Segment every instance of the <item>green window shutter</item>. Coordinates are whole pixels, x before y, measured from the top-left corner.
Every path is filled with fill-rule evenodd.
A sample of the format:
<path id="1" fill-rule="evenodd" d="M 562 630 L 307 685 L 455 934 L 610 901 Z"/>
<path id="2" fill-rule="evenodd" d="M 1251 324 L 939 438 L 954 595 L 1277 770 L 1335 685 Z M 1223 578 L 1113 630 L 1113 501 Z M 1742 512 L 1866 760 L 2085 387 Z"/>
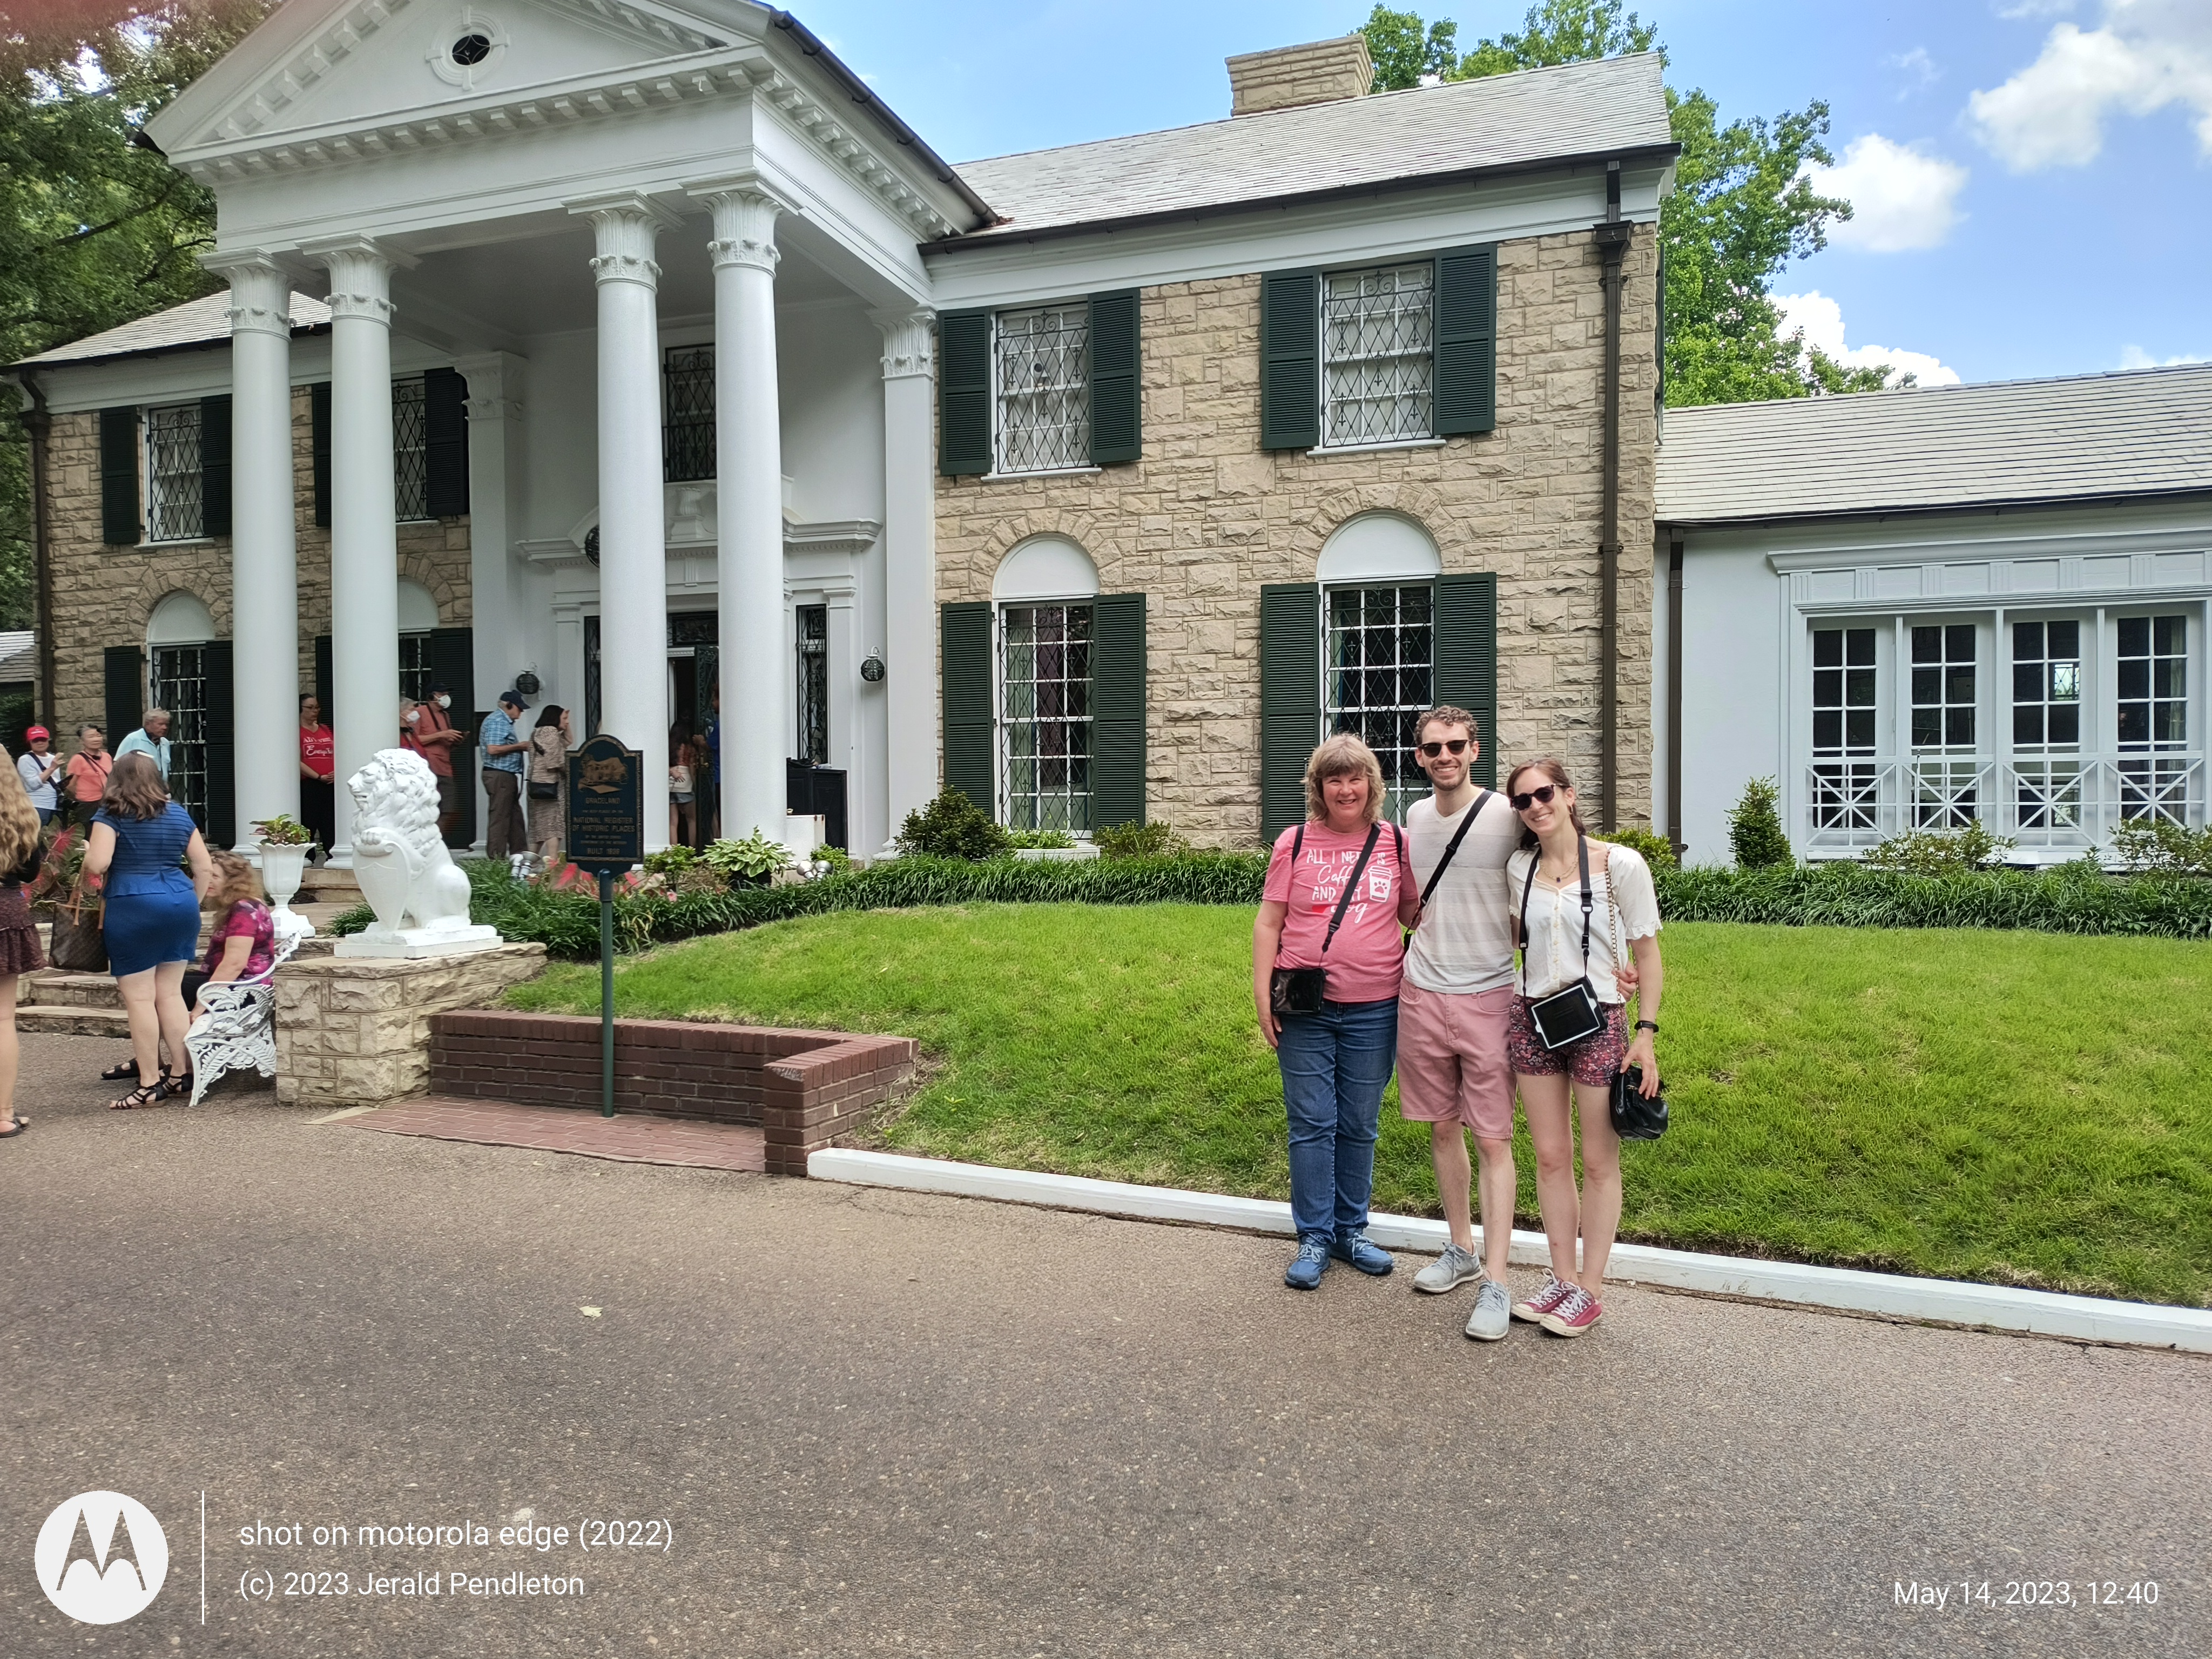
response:
<path id="1" fill-rule="evenodd" d="M 1476 717 L 1480 754 L 1473 769 L 1474 782 L 1493 789 L 1498 785 L 1497 577 L 1493 573 L 1440 575 L 1436 581 L 1433 615 L 1434 683 L 1437 702 L 1463 707 Z"/>
<path id="2" fill-rule="evenodd" d="M 216 640 L 202 647 L 206 702 L 204 727 L 205 735 L 206 804 L 200 823 L 204 838 L 211 848 L 232 848 L 238 840 L 235 806 L 235 700 L 232 642 Z"/>
<path id="3" fill-rule="evenodd" d="M 1304 775 L 1307 763 L 1319 740 L 1321 704 L 1319 589 L 1316 584 L 1269 584 L 1261 588 L 1261 800 L 1262 836 L 1269 843 L 1285 827 L 1304 821 L 1305 812 Z"/>
<path id="4" fill-rule="evenodd" d="M 1094 830 L 1146 821 L 1146 659 L 1145 593 L 1102 595 L 1094 600 L 1091 653 L 1091 826 Z"/>
<path id="5" fill-rule="evenodd" d="M 332 725 L 334 714 L 332 650 L 331 635 L 325 634 L 316 636 L 314 642 L 314 691 L 320 706 L 322 725 Z"/>
<path id="6" fill-rule="evenodd" d="M 331 526 L 331 386 L 328 381 L 310 386 L 311 446 L 313 501 L 313 524 L 323 528 Z"/>
<path id="7" fill-rule="evenodd" d="M 223 394 L 202 399 L 201 465 L 203 534 L 211 538 L 227 538 L 232 534 L 232 459 L 233 447 L 232 398 Z"/>
<path id="8" fill-rule="evenodd" d="M 456 792 L 459 812 L 452 839 L 464 846 L 475 840 L 477 790 L 468 782 L 476 769 L 471 754 L 477 738 L 471 716 L 474 705 L 473 634 L 470 628 L 442 628 L 432 630 L 429 641 L 433 682 L 450 687 L 453 706 L 446 714 L 454 727 L 464 734 L 462 742 L 453 746 L 454 775 L 463 783 Z"/>
<path id="9" fill-rule="evenodd" d="M 1101 466 L 1135 461 L 1141 455 L 1141 409 L 1139 291 L 1132 289 L 1090 296 L 1090 399 L 1091 462 Z"/>
<path id="10" fill-rule="evenodd" d="M 431 518 L 457 518 L 469 514 L 469 464 L 465 379 L 452 368 L 429 368 L 424 374 L 427 510 Z"/>
<path id="11" fill-rule="evenodd" d="M 145 705 L 146 686 L 145 665 L 142 650 L 134 645 L 106 647 L 103 653 L 105 702 L 104 720 L 108 749 L 112 753 L 126 734 L 142 724 Z"/>
<path id="12" fill-rule="evenodd" d="M 982 475 L 993 468 L 993 429 L 990 389 L 991 313 L 980 310 L 945 313 L 939 319 L 939 472 L 947 477 Z"/>
<path id="13" fill-rule="evenodd" d="M 1261 448 L 1269 450 L 1313 447 L 1320 441 L 1320 385 L 1319 274 L 1312 270 L 1265 273 L 1261 289 Z"/>
<path id="14" fill-rule="evenodd" d="M 987 602 L 946 604 L 941 606 L 943 774 L 945 786 L 960 790 L 974 803 L 995 817 L 994 745 L 992 605 Z"/>
<path id="15" fill-rule="evenodd" d="M 1495 427 L 1496 312 L 1496 246 L 1488 245 L 1446 252 L 1437 256 L 1435 337 L 1435 416 L 1438 436 L 1489 432 Z"/>
<path id="16" fill-rule="evenodd" d="M 112 545 L 137 545 L 143 538 L 139 492 L 138 410 L 133 407 L 102 409 L 99 417 L 103 543 Z"/>

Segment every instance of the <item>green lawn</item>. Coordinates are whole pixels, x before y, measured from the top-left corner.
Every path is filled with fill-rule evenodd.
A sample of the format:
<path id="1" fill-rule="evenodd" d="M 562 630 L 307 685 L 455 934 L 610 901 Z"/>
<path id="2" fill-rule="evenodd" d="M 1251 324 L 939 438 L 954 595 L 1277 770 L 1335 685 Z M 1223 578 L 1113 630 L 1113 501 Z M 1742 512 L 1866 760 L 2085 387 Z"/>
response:
<path id="1" fill-rule="evenodd" d="M 1674 1125 L 1662 1142 L 1628 1147 L 1625 1237 L 1655 1243 L 2212 1306 L 2212 1088 L 2202 1069 L 2212 1046 L 2212 946 L 2201 942 L 2014 932 L 1868 930 L 1680 924 L 1664 932 L 1669 982 L 1662 1048 Z M 1250 1018 L 1249 911 L 1214 906 L 983 906 L 826 915 L 665 948 L 617 966 L 620 1012 L 905 1033 L 920 1038 L 937 1069 L 882 1142 L 925 1155 L 1259 1196 L 1286 1196 L 1285 1131 L 1274 1064 Z M 1425 1127 L 1399 1120 L 1393 1088 L 1377 1155 L 1377 1208 L 1437 1214 Z M 597 966 L 557 965 L 509 1000 L 528 1009 L 596 1012 Z M 1535 1225 L 1531 1164 L 1522 1137 L 1521 1222 Z"/>

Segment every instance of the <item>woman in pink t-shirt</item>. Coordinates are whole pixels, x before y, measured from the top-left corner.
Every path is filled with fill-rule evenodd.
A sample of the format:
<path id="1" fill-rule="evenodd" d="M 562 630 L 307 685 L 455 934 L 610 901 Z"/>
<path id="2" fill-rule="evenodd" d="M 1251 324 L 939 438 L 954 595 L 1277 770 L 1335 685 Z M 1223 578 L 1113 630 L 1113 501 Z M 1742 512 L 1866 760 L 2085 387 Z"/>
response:
<path id="1" fill-rule="evenodd" d="M 1339 733 L 1315 750 L 1305 772 L 1307 821 L 1284 831 L 1274 845 L 1255 928 L 1254 988 L 1261 1032 L 1279 1055 L 1288 1122 L 1292 1215 L 1300 1245 L 1285 1280 L 1292 1288 L 1315 1288 L 1333 1255 L 1369 1274 L 1389 1273 L 1393 1258 L 1364 1237 L 1381 1099 L 1394 1067 L 1403 935 L 1419 911 L 1419 893 L 1408 873 L 1402 830 L 1379 819 L 1386 794 L 1379 762 L 1358 737 Z M 1321 969 L 1322 994 L 1316 1007 L 1295 979 L 1278 989 L 1279 970 Z"/>

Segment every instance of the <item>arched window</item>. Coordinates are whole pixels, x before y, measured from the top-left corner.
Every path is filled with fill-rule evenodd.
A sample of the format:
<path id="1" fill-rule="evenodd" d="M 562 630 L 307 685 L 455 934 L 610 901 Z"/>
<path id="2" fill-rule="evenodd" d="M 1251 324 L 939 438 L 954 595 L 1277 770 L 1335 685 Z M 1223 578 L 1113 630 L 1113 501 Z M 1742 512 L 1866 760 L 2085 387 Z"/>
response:
<path id="1" fill-rule="evenodd" d="M 205 827 L 210 796 L 208 738 L 210 673 L 227 672 L 227 661 L 218 662 L 210 647 L 216 640 L 216 627 L 208 606 L 192 592 L 178 591 L 163 597 L 149 614 L 147 633 L 150 701 L 149 705 L 169 711 L 170 766 L 167 782 L 172 797 Z M 110 734 L 110 745 L 119 744 L 126 733 Z"/>
<path id="2" fill-rule="evenodd" d="M 1057 830 L 1085 836 L 1092 830 L 1093 745 L 1091 644 L 1098 576 L 1095 563 L 1075 542 L 1060 536 L 1041 536 L 1022 543 L 1003 560 L 994 580 L 999 739 L 999 817 L 1016 830 Z"/>
<path id="3" fill-rule="evenodd" d="M 1434 591 L 1443 562 L 1434 541 L 1419 523 L 1394 513 L 1377 512 L 1358 515 L 1339 526 L 1328 540 L 1317 562 L 1322 653 L 1322 732 L 1355 732 L 1375 750 L 1391 792 L 1392 817 L 1427 786 L 1413 759 L 1414 721 L 1434 702 Z"/>

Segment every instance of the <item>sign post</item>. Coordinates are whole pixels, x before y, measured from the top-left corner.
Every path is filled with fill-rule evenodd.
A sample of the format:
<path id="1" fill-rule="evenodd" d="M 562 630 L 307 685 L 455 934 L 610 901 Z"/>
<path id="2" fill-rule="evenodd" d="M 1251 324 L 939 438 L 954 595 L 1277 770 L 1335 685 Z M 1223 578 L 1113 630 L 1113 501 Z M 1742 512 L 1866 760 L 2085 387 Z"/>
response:
<path id="1" fill-rule="evenodd" d="M 643 860 L 642 752 L 627 748 L 613 736 L 603 734 L 592 738 L 569 757 L 566 796 L 566 848 L 572 863 L 597 875 L 600 903 L 602 1064 L 602 1115 L 614 1116 L 613 944 L 613 902 L 616 880 Z"/>

